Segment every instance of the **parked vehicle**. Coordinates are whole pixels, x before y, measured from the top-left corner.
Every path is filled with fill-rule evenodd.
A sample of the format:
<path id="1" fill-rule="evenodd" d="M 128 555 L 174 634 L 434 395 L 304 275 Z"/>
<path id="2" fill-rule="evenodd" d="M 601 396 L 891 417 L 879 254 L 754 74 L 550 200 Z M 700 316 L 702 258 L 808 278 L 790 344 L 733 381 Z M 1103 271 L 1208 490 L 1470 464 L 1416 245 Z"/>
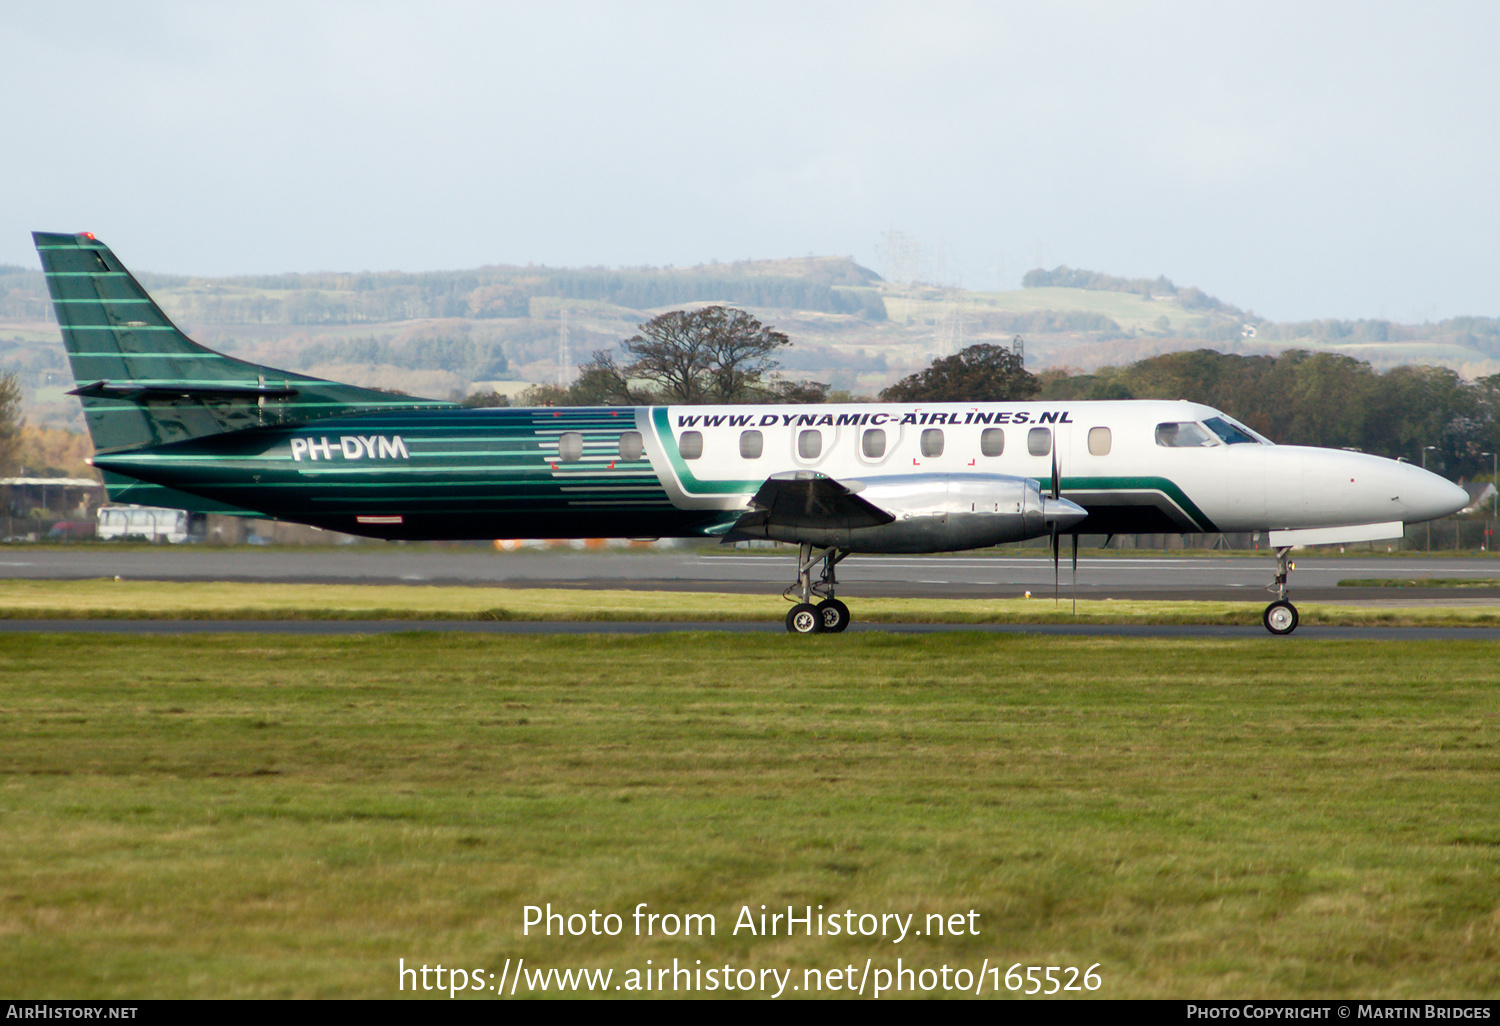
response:
<path id="1" fill-rule="evenodd" d="M 52 542 L 63 541 L 81 540 L 94 537 L 96 532 L 96 525 L 85 521 L 57 521 L 47 533 L 47 540 Z"/>
<path id="2" fill-rule="evenodd" d="M 184 510 L 134 505 L 107 505 L 99 508 L 97 515 L 97 537 L 102 540 L 127 539 L 176 544 L 201 540 L 205 529 L 205 516 Z"/>

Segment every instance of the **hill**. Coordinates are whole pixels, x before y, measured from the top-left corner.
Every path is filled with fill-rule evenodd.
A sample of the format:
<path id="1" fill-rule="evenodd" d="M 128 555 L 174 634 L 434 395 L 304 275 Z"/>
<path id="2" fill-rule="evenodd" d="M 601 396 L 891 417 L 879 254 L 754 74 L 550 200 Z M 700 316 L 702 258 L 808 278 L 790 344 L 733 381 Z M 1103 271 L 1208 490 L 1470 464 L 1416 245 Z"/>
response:
<path id="1" fill-rule="evenodd" d="M 635 332 L 638 324 L 668 309 L 717 303 L 739 306 L 793 338 L 781 365 L 788 376 L 829 382 L 835 389 L 872 395 L 900 378 L 976 342 L 1007 343 L 1022 335 L 1029 368 L 1091 371 L 1165 353 L 1205 349 L 1252 356 L 1296 348 L 1347 354 L 1381 369 L 1414 362 L 1445 366 L 1471 378 L 1500 372 L 1500 320 L 1470 316 L 1422 326 L 1378 321 L 1268 322 L 1192 287 L 1179 287 L 1165 278 L 1134 280 L 1065 267 L 1029 273 L 1022 290 L 990 292 L 891 283 L 849 258 L 809 258 L 715 263 L 688 268 L 566 268 L 495 266 L 448 272 L 326 272 L 211 278 L 141 273 L 141 279 L 178 323 L 205 344 L 248 359 L 351 382 L 441 397 L 487 387 L 514 394 L 532 382 L 556 383 L 597 349 L 608 349 Z M 40 271 L 0 265 L 0 369 L 19 372 L 32 423 L 81 427 L 76 403 L 63 394 L 72 385 Z"/>

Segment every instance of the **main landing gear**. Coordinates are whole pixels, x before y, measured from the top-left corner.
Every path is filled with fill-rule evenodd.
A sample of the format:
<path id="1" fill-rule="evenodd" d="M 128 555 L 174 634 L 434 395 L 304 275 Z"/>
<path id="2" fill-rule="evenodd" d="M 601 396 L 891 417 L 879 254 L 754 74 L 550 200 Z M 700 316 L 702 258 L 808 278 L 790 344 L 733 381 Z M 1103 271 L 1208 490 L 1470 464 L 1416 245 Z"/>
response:
<path id="1" fill-rule="evenodd" d="M 851 619 L 848 607 L 834 597 L 836 586 L 835 565 L 849 554 L 832 547 L 815 552 L 810 542 L 799 545 L 799 561 L 798 582 L 784 591 L 784 597 L 796 603 L 786 617 L 786 629 L 793 634 L 837 633 L 846 629 Z M 813 583 L 812 571 L 820 562 L 822 566 L 819 582 Z M 818 597 L 822 600 L 814 604 L 813 597 Z"/>
<path id="2" fill-rule="evenodd" d="M 1267 630 L 1274 635 L 1289 635 L 1297 628 L 1299 621 L 1297 609 L 1287 598 L 1289 572 L 1295 568 L 1295 564 L 1289 560 L 1290 547 L 1281 547 L 1276 550 L 1277 562 L 1277 572 L 1274 582 L 1267 590 L 1276 594 L 1278 598 L 1267 606 L 1263 615 L 1263 623 Z"/>

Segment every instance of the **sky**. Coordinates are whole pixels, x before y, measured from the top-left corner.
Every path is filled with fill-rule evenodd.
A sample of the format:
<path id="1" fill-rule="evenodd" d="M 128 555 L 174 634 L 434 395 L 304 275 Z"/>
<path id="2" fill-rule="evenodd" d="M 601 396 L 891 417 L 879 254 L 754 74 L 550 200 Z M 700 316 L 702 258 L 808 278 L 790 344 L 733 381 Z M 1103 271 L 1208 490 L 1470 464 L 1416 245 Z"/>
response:
<path id="1" fill-rule="evenodd" d="M 1063 264 L 1130 277 L 1165 276 L 1273 320 L 1382 317 L 1412 323 L 1458 315 L 1500 316 L 1500 71 L 1500 5 L 1485 3 L 1294 2 L 750 2 L 230 2 L 159 0 L 31 4 L 0 2 L 0 262 L 38 267 L 29 231 L 93 231 L 135 270 L 206 275 L 328 270 L 436 270 L 495 264 L 632 267 L 816 255 L 849 256 L 878 271 L 892 271 L 892 238 L 915 245 L 925 277 L 974 289 L 1015 288 L 1028 268 Z"/>

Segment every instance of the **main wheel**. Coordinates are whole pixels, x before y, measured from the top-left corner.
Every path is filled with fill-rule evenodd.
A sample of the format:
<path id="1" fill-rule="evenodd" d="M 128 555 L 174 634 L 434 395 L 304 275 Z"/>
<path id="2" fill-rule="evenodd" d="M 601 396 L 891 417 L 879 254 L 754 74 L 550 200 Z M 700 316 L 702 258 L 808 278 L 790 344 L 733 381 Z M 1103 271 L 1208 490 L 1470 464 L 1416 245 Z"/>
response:
<path id="1" fill-rule="evenodd" d="M 1299 621 L 1298 612 L 1293 604 L 1284 600 L 1279 600 L 1267 606 L 1264 612 L 1263 619 L 1264 625 L 1269 632 L 1275 635 L 1289 635 L 1297 628 Z"/>
<path id="2" fill-rule="evenodd" d="M 819 603 L 816 607 L 822 617 L 823 631 L 830 633 L 836 633 L 844 631 L 851 621 L 851 615 L 847 606 L 837 599 L 829 598 Z"/>
<path id="3" fill-rule="evenodd" d="M 817 607 L 809 603 L 801 603 L 794 606 L 789 612 L 786 618 L 786 625 L 788 632 L 805 635 L 824 632 L 824 617 Z"/>

